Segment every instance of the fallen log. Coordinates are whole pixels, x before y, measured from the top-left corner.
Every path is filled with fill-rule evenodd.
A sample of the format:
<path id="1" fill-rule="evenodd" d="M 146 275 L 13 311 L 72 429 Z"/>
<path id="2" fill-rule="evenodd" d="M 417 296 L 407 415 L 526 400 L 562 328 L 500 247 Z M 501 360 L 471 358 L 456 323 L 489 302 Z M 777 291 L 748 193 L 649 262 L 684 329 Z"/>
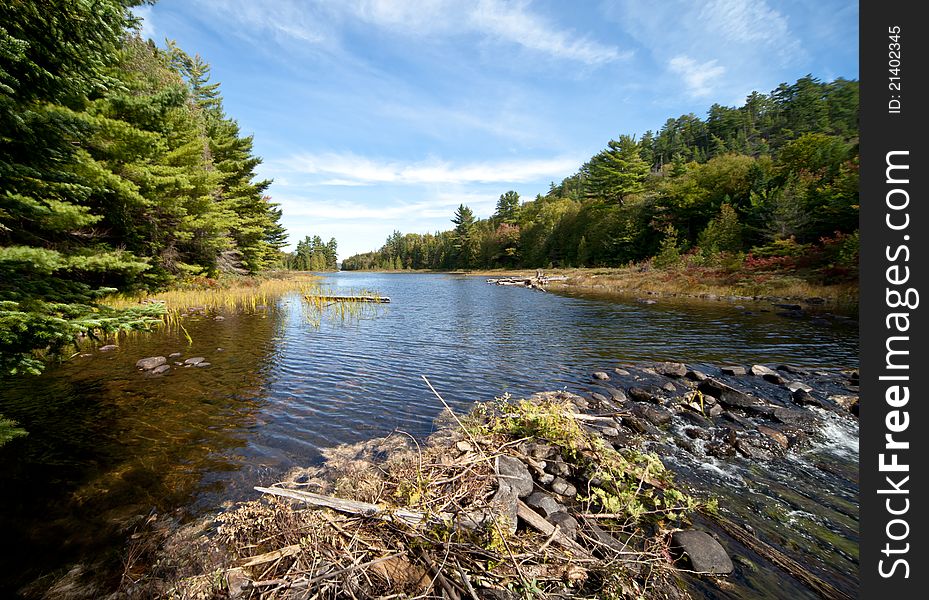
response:
<path id="1" fill-rule="evenodd" d="M 439 513 L 430 515 L 417 511 L 405 509 L 389 509 L 379 505 L 317 494 L 310 492 L 280 488 L 265 488 L 256 486 L 254 489 L 263 493 L 298 500 L 315 507 L 328 508 L 342 513 L 372 517 L 387 521 L 401 521 L 409 525 L 418 526 L 428 522 L 433 523 L 449 523 L 453 517 L 447 513 Z"/>

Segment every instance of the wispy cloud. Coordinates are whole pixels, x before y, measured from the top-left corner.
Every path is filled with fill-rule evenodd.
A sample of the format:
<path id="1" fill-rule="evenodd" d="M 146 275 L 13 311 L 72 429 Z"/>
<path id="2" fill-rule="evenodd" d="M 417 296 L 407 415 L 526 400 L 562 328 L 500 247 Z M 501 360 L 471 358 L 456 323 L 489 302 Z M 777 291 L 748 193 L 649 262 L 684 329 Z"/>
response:
<path id="1" fill-rule="evenodd" d="M 573 31 L 560 28 L 549 20 L 530 10 L 530 3 L 524 0 L 480 0 L 476 3 L 453 0 L 342 0 L 310 4 L 291 0 L 200 0 L 204 8 L 220 14 L 223 18 L 236 20 L 248 26 L 252 32 L 256 27 L 267 32 L 321 45 L 330 45 L 339 30 L 360 22 L 386 30 L 410 36 L 460 36 L 464 34 L 476 34 L 485 38 L 521 46 L 529 50 L 560 59 L 580 62 L 587 65 L 598 65 L 630 57 L 631 53 L 622 51 L 615 46 L 598 42 Z"/>
<path id="2" fill-rule="evenodd" d="M 702 4 L 699 16 L 700 22 L 705 23 L 708 30 L 735 42 L 744 43 L 781 44 L 786 42 L 789 47 L 794 45 L 785 16 L 768 6 L 764 0 L 711 0 Z"/>
<path id="3" fill-rule="evenodd" d="M 558 58 L 578 61 L 588 65 L 596 65 L 631 57 L 631 52 L 622 52 L 614 46 L 606 45 L 576 35 L 572 32 L 558 29 L 541 17 L 528 11 L 528 2 L 516 2 L 508 3 L 495 0 L 481 0 L 470 14 L 470 21 L 478 30 L 502 40 L 512 42 L 533 50 Z"/>
<path id="4" fill-rule="evenodd" d="M 319 153 L 315 154 L 301 154 L 268 164 L 272 171 L 318 176 L 311 184 L 320 185 L 344 185 L 387 184 L 410 185 L 435 184 L 454 185 L 480 183 L 513 183 L 560 179 L 574 171 L 581 162 L 578 156 L 454 164 L 448 161 L 433 159 L 415 162 L 408 162 L 374 159 L 351 153 Z"/>
<path id="5" fill-rule="evenodd" d="M 317 220 L 364 222 L 401 219 L 407 221 L 413 219 L 450 219 L 455 207 L 461 204 L 467 205 L 480 214 L 494 208 L 498 197 L 490 193 L 438 193 L 428 199 L 414 202 L 395 202 L 375 206 L 355 201 L 331 200 L 315 198 L 311 199 L 298 196 L 284 197 L 275 199 L 287 212 L 289 216 L 309 218 Z"/>
<path id="6" fill-rule="evenodd" d="M 714 90 L 713 85 L 725 72 L 725 68 L 718 65 L 715 59 L 699 64 L 691 57 L 684 55 L 673 57 L 669 62 L 669 70 L 681 76 L 690 95 L 696 97 L 702 97 L 709 96 Z"/>

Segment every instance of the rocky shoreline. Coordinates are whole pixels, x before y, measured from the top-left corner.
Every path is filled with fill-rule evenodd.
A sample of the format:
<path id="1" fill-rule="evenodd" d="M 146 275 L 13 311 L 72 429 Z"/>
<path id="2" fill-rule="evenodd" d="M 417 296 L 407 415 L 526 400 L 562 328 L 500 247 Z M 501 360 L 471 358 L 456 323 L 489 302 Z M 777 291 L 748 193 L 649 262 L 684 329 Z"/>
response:
<path id="1" fill-rule="evenodd" d="M 519 402 L 508 398 L 480 404 L 467 416 L 444 413 L 438 431 L 421 443 L 402 434 L 330 450 L 322 466 L 296 470 L 272 488 L 261 488 L 264 498 L 239 505 L 195 525 L 144 536 L 148 565 L 120 593 L 129 597 L 184 595 L 208 598 L 296 597 L 309 592 L 323 598 L 372 597 L 394 594 L 439 598 L 598 597 L 690 598 L 680 578 L 701 577 L 702 586 L 725 587 L 725 577 L 741 567 L 722 540 L 738 539 L 820 597 L 851 598 L 742 527 L 719 516 L 712 504 L 678 489 L 660 459 L 669 444 L 695 456 L 726 460 L 740 458 L 764 464 L 805 448 L 817 441 L 825 414 L 851 420 L 858 418 L 858 371 L 812 372 L 787 365 L 739 365 L 693 368 L 682 363 L 666 362 L 593 371 L 585 396 L 565 391 L 539 393 Z M 345 543 L 365 539 L 364 549 Z"/>

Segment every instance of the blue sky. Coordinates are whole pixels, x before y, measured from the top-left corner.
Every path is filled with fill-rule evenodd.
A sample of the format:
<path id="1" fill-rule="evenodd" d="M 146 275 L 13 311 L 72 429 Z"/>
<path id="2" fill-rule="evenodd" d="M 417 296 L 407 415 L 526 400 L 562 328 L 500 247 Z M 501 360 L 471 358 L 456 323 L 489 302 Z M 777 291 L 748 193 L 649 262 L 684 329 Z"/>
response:
<path id="1" fill-rule="evenodd" d="M 144 34 L 162 45 L 168 37 L 190 54 L 199 53 L 212 67 L 213 80 L 221 83 L 227 113 L 255 138 L 255 152 L 264 159 L 258 174 L 275 180 L 268 193 L 282 206 L 291 244 L 309 234 L 338 240 L 340 257 L 379 248 L 392 230 L 423 233 L 448 229 L 455 207 L 464 202 L 480 217 L 490 216 L 501 193 L 515 189 L 526 201 L 572 173 L 612 138 L 659 129 L 666 119 L 692 112 L 703 118 L 713 102 L 737 107 L 752 90 L 764 92 L 809 73 L 823 80 L 858 77 L 858 3 L 834 1 L 694 0 L 537 1 L 473 0 L 163 0 L 135 11 L 144 18 Z"/>

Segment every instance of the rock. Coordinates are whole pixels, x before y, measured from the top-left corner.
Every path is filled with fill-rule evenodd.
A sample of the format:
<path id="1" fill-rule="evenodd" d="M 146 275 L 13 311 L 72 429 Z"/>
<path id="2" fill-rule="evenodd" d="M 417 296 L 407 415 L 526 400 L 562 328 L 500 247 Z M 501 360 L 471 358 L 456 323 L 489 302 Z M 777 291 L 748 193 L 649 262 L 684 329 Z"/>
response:
<path id="1" fill-rule="evenodd" d="M 713 426 L 712 422 L 698 412 L 694 412 L 690 410 L 686 410 L 678 414 L 682 420 L 702 428 L 709 428 Z"/>
<path id="2" fill-rule="evenodd" d="M 785 408 L 776 408 L 773 414 L 774 418 L 781 423 L 798 426 L 805 429 L 809 429 L 818 424 L 818 419 L 810 411 Z"/>
<path id="3" fill-rule="evenodd" d="M 667 382 L 661 386 L 661 390 L 662 389 L 670 393 L 674 393 L 678 390 L 677 389 L 672 382 Z"/>
<path id="4" fill-rule="evenodd" d="M 575 539 L 579 526 L 577 520 L 566 512 L 564 511 L 558 511 L 548 515 L 547 519 L 549 522 L 560 527 L 562 533 L 570 539 Z"/>
<path id="5" fill-rule="evenodd" d="M 690 438 L 695 439 L 709 440 L 712 437 L 710 432 L 706 429 L 702 427 L 686 427 L 684 430 L 685 435 Z"/>
<path id="6" fill-rule="evenodd" d="M 718 404 L 714 404 L 707 409 L 706 413 L 710 418 L 715 418 L 723 413 L 724 409 Z"/>
<path id="7" fill-rule="evenodd" d="M 618 437 L 620 433 L 618 429 L 614 427 L 604 427 L 601 431 L 604 436 L 611 437 Z"/>
<path id="8" fill-rule="evenodd" d="M 802 390 L 808 393 L 813 391 L 812 387 L 802 382 L 797 381 L 793 381 L 786 384 L 787 389 L 793 393 L 798 390 Z"/>
<path id="9" fill-rule="evenodd" d="M 543 460 L 553 456 L 556 452 L 553 446 L 536 442 L 527 442 L 521 446 L 522 452 L 536 459 Z"/>
<path id="10" fill-rule="evenodd" d="M 778 373 L 774 373 L 768 374 L 763 375 L 763 378 L 767 381 L 780 385 L 785 384 L 787 380 L 782 376 Z"/>
<path id="11" fill-rule="evenodd" d="M 553 497 L 546 493 L 541 491 L 535 491 L 526 500 L 526 504 L 540 512 L 547 517 L 553 514 L 564 511 L 565 507 L 556 501 Z"/>
<path id="12" fill-rule="evenodd" d="M 859 411 L 860 401 L 856 400 L 852 405 L 850 408 L 850 412 L 856 417 L 859 417 Z"/>
<path id="13" fill-rule="evenodd" d="M 103 352 L 108 352 L 113 351 L 118 349 L 118 346 L 114 344 L 106 344 L 108 345 L 101 346 L 98 350 L 98 351 Z"/>
<path id="14" fill-rule="evenodd" d="M 782 454 L 782 449 L 776 442 L 765 437 L 739 437 L 736 441 L 735 448 L 743 455 L 754 460 L 769 461 Z"/>
<path id="15" fill-rule="evenodd" d="M 776 374 L 776 372 L 768 367 L 761 365 L 756 364 L 751 367 L 751 371 L 752 375 L 759 376 L 763 376 L 769 374 Z"/>
<path id="16" fill-rule="evenodd" d="M 614 368 L 614 372 L 618 375 L 623 376 L 629 376 L 631 373 L 627 370 L 620 368 Z"/>
<path id="17" fill-rule="evenodd" d="M 461 440 L 456 443 L 456 448 L 460 453 L 465 453 L 473 451 L 473 446 L 469 442 Z"/>
<path id="18" fill-rule="evenodd" d="M 726 441 L 714 439 L 706 444 L 706 453 L 717 458 L 730 458 L 736 456 L 736 451 L 734 447 Z"/>
<path id="19" fill-rule="evenodd" d="M 746 375 L 747 372 L 745 368 L 741 366 L 725 366 L 720 368 L 723 374 L 738 376 L 742 375 Z"/>
<path id="20" fill-rule="evenodd" d="M 225 317 L 220 315 L 218 315 L 213 318 L 214 321 L 224 321 L 225 319 Z"/>
<path id="21" fill-rule="evenodd" d="M 722 420 L 737 425 L 741 428 L 750 430 L 754 428 L 754 424 L 749 420 L 729 411 L 725 411 L 720 414 Z"/>
<path id="22" fill-rule="evenodd" d="M 573 498 L 577 493 L 576 487 L 560 477 L 556 477 L 549 487 L 553 492 L 562 496 Z"/>
<path id="23" fill-rule="evenodd" d="M 811 405 L 826 409 L 830 409 L 833 408 L 820 399 L 814 396 L 807 391 L 802 389 L 796 389 L 791 396 L 792 400 L 797 404 L 803 406 Z"/>
<path id="24" fill-rule="evenodd" d="M 182 353 L 180 352 L 174 352 L 168 355 L 169 360 L 170 359 L 177 358 L 182 356 Z"/>
<path id="25" fill-rule="evenodd" d="M 217 347 L 216 350 L 218 352 L 223 352 L 226 350 L 222 347 Z"/>
<path id="26" fill-rule="evenodd" d="M 141 370 L 151 370 L 159 366 L 163 365 L 167 362 L 167 358 L 163 356 L 158 356 L 154 357 L 149 357 L 138 360 L 136 364 L 136 367 Z"/>
<path id="27" fill-rule="evenodd" d="M 845 410 L 851 411 L 851 407 L 859 402 L 859 396 L 853 395 L 830 395 L 827 400 L 832 401 Z"/>
<path id="28" fill-rule="evenodd" d="M 788 311 L 798 311 L 803 310 L 801 306 L 797 304 L 788 304 L 775 303 L 773 306 L 784 309 Z"/>
<path id="29" fill-rule="evenodd" d="M 532 477 L 526 465 L 520 460 L 509 456 L 501 455 L 497 457 L 495 468 L 497 472 L 499 487 L 501 489 L 508 488 L 514 492 L 518 498 L 525 497 L 532 493 L 534 485 Z"/>
<path id="30" fill-rule="evenodd" d="M 548 465 L 548 471 L 554 475 L 559 476 L 565 476 L 570 475 L 571 471 L 570 466 L 559 457 L 559 459 L 551 461 Z"/>
<path id="31" fill-rule="evenodd" d="M 660 430 L 644 419 L 642 419 L 632 415 L 622 416 L 622 422 L 635 432 L 641 434 L 660 435 Z"/>
<path id="32" fill-rule="evenodd" d="M 247 598 L 251 592 L 251 581 L 240 566 L 226 570 L 225 577 L 226 589 L 231 600 L 237 600 Z"/>
<path id="33" fill-rule="evenodd" d="M 578 396 L 572 399 L 572 403 L 579 409 L 585 409 L 590 407 L 589 402 L 581 397 Z"/>
<path id="34" fill-rule="evenodd" d="M 705 381 L 701 382 L 698 388 L 702 393 L 714 396 L 723 405 L 728 408 L 740 408 L 744 409 L 768 405 L 764 401 L 738 390 L 726 384 L 712 378 L 710 378 Z"/>
<path id="35" fill-rule="evenodd" d="M 796 367 L 789 365 L 784 364 L 777 366 L 777 370 L 785 372 L 792 374 L 801 375 L 807 375 L 808 373 L 806 370 Z"/>
<path id="36" fill-rule="evenodd" d="M 670 377 L 682 377 L 686 375 L 687 369 L 685 365 L 681 363 L 671 362 L 662 362 L 655 366 L 655 370 L 661 374 Z"/>
<path id="37" fill-rule="evenodd" d="M 767 426 L 759 425 L 757 430 L 762 434 L 767 436 L 777 443 L 781 448 L 785 450 L 788 448 L 789 442 L 788 437 L 782 432 Z"/>
<path id="38" fill-rule="evenodd" d="M 657 304 L 657 301 L 653 299 L 640 298 L 636 298 L 637 302 L 644 304 L 649 305 Z"/>
<path id="39" fill-rule="evenodd" d="M 628 402 L 628 398 L 625 392 L 621 389 L 613 388 L 611 387 L 607 389 L 611 397 L 612 401 L 622 404 Z"/>
<path id="40" fill-rule="evenodd" d="M 194 365 L 195 367 L 202 368 L 211 366 L 211 363 L 207 362 L 203 361 L 205 362 L 201 362 Z"/>
<path id="41" fill-rule="evenodd" d="M 163 364 L 151 370 L 151 375 L 161 375 L 161 374 L 171 370 L 171 365 Z"/>
<path id="42" fill-rule="evenodd" d="M 603 404 L 610 401 L 607 397 L 602 394 L 598 392 L 592 392 L 590 395 L 591 399 L 598 403 Z"/>
<path id="43" fill-rule="evenodd" d="M 700 382 L 705 380 L 709 377 L 701 371 L 697 370 L 689 370 L 685 376 L 689 379 Z"/>
<path id="44" fill-rule="evenodd" d="M 193 357 L 189 358 L 184 361 L 185 364 L 194 365 L 196 365 L 205 361 L 205 357 L 197 356 L 199 357 Z"/>
<path id="45" fill-rule="evenodd" d="M 678 561 L 686 558 L 692 570 L 701 573 L 716 575 L 727 575 L 733 571 L 733 563 L 724 548 L 711 536 L 705 532 L 697 530 L 675 531 L 671 537 L 671 551 Z"/>
<path id="46" fill-rule="evenodd" d="M 661 403 L 660 389 L 656 386 L 649 386 L 648 390 L 645 388 L 633 387 L 628 389 L 628 394 L 631 399 L 637 402 Z"/>
<path id="47" fill-rule="evenodd" d="M 597 380 L 601 380 L 605 381 L 610 379 L 609 375 L 606 373 L 601 371 L 597 371 L 592 374 L 592 377 Z"/>
<path id="48" fill-rule="evenodd" d="M 635 404 L 632 408 L 632 413 L 640 417 L 645 419 L 656 426 L 661 427 L 665 426 L 670 423 L 673 416 L 671 412 L 666 409 L 646 404 Z"/>
<path id="49" fill-rule="evenodd" d="M 542 485 L 548 485 L 555 480 L 555 475 L 548 473 L 543 473 L 538 476 L 537 481 Z"/>

